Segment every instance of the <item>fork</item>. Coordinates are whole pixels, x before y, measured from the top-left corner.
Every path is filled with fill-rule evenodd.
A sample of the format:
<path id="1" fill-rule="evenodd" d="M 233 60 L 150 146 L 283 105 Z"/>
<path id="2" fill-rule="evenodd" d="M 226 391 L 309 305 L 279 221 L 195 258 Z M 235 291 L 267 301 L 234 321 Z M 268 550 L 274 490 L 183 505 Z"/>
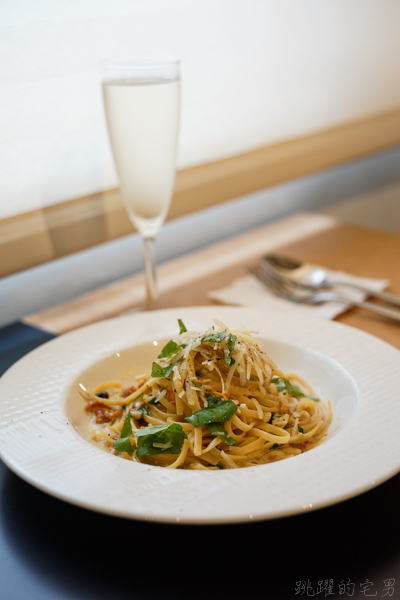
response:
<path id="1" fill-rule="evenodd" d="M 255 266 L 248 269 L 263 285 L 280 297 L 296 303 L 313 304 L 317 304 L 328 301 L 340 302 L 351 306 L 355 306 L 395 320 L 400 322 L 400 311 L 378 304 L 372 302 L 351 300 L 345 296 L 333 291 L 312 291 L 300 288 L 285 280 L 279 277 L 267 272 L 259 266 Z"/>

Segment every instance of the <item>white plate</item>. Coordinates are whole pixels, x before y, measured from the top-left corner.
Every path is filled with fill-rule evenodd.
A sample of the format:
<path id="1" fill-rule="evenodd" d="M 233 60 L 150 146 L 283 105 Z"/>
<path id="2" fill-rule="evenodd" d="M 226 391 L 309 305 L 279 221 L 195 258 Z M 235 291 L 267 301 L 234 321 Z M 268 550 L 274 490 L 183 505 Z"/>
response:
<path id="1" fill-rule="evenodd" d="M 22 478 L 46 492 L 69 502 L 94 510 L 119 516 L 164 522 L 201 523 L 237 522 L 278 517 L 320 508 L 359 494 L 386 480 L 400 470 L 400 352 L 382 341 L 355 329 L 320 319 L 294 316 L 287 310 L 266 314 L 262 311 L 229 307 L 201 307 L 176 309 L 130 315 L 95 324 L 67 334 L 40 347 L 16 363 L 0 380 L 0 455 L 4 462 Z M 77 383 L 82 382 L 88 386 L 108 378 L 129 380 L 133 375 L 142 372 L 157 353 L 154 343 L 169 339 L 178 332 L 177 318 L 182 318 L 188 328 L 201 330 L 211 326 L 214 316 L 232 327 L 242 326 L 259 331 L 259 337 L 267 342 L 267 351 L 283 370 L 296 372 L 307 379 L 322 398 L 331 400 L 334 416 L 328 439 L 324 444 L 304 454 L 275 463 L 249 468 L 220 471 L 190 471 L 165 469 L 130 462 L 105 452 L 89 442 L 82 403 L 76 392 Z"/>

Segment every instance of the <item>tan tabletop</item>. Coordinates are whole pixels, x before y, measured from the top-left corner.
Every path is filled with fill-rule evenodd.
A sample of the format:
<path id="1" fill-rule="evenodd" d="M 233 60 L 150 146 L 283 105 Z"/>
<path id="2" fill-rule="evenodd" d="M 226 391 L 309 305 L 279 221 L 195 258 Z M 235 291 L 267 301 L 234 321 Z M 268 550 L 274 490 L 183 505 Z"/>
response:
<path id="1" fill-rule="evenodd" d="M 159 269 L 161 295 L 160 308 L 216 304 L 207 297 L 208 292 L 226 286 L 236 278 L 245 274 L 248 266 L 256 263 L 258 257 L 267 251 L 276 250 L 302 260 L 320 264 L 332 269 L 340 269 L 359 276 L 389 279 L 390 283 L 389 291 L 400 294 L 400 236 L 344 225 L 329 217 L 311 214 L 297 214 L 230 239 L 161 265 Z M 142 306 L 144 294 L 143 274 L 139 274 L 53 308 L 28 317 L 23 321 L 54 333 L 62 333 L 93 322 L 119 315 Z M 336 318 L 340 322 L 366 331 L 400 348 L 400 324 L 357 308 L 351 308 Z"/>

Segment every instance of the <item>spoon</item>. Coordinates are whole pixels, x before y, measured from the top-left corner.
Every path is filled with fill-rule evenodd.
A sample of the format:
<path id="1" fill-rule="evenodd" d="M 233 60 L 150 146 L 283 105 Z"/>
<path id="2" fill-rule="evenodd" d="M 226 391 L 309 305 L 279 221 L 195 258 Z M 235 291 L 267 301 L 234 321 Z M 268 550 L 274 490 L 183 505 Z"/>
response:
<path id="1" fill-rule="evenodd" d="M 260 263 L 261 267 L 277 276 L 285 278 L 290 281 L 303 288 L 314 289 L 332 287 L 339 285 L 348 287 L 362 291 L 368 295 L 373 296 L 387 302 L 400 306 L 400 297 L 386 292 L 373 291 L 358 284 L 348 282 L 329 276 L 323 268 L 319 266 L 301 262 L 295 259 L 277 254 L 268 254 L 261 259 Z"/>

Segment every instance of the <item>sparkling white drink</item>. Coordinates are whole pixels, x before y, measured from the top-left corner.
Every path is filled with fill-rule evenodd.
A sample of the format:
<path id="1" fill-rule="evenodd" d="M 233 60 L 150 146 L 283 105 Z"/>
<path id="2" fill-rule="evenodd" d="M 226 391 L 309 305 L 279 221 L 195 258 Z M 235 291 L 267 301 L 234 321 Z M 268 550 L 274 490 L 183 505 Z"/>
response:
<path id="1" fill-rule="evenodd" d="M 180 94 L 179 60 L 171 57 L 143 58 L 137 59 L 122 59 L 102 61 L 103 94 L 108 130 L 123 199 L 130 219 L 143 237 L 144 246 L 145 277 L 147 293 L 146 308 L 156 308 L 158 299 L 154 254 L 154 239 L 164 221 L 170 204 L 174 184 L 176 164 Z"/>
<path id="2" fill-rule="evenodd" d="M 168 211 L 174 185 L 176 161 L 178 130 L 180 86 L 179 79 L 148 78 L 124 79 L 103 82 L 104 103 L 110 140 L 120 183 L 122 195 L 130 217 L 136 227 L 145 238 L 153 238 L 162 224 Z"/>

